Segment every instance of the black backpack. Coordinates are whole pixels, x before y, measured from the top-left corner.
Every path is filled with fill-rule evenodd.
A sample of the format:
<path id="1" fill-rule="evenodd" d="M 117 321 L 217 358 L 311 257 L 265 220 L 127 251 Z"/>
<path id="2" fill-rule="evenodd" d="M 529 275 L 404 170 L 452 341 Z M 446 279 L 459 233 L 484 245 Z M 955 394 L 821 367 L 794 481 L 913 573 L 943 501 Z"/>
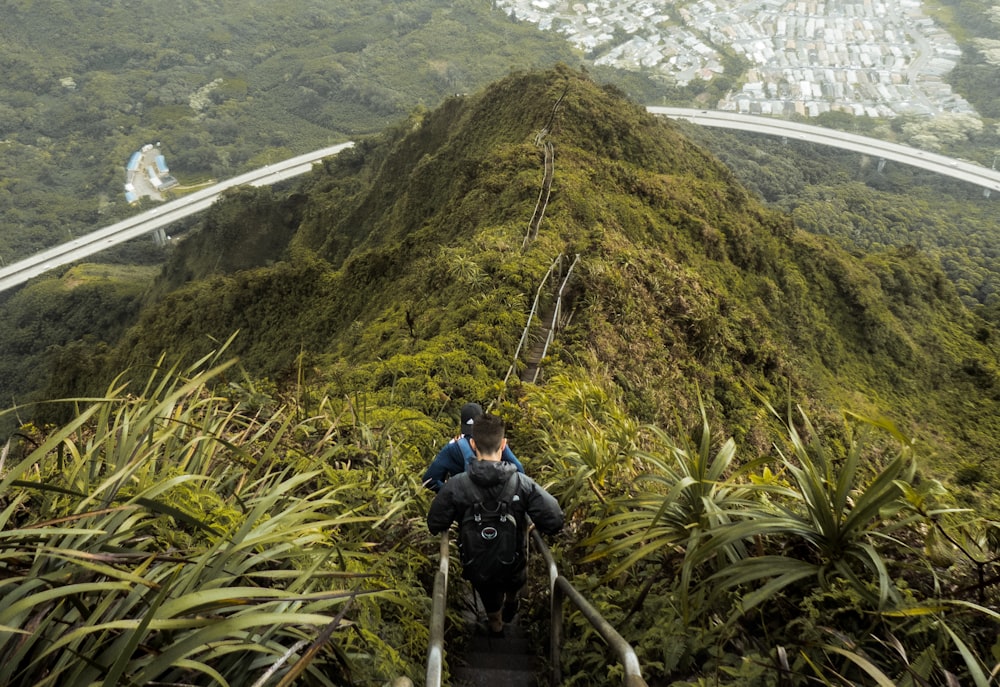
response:
<path id="1" fill-rule="evenodd" d="M 516 574 L 523 565 L 523 550 L 518 537 L 518 529 L 512 501 L 519 483 L 518 474 L 514 473 L 509 477 L 492 508 L 488 508 L 477 485 L 468 480 L 467 485 L 470 491 L 476 493 L 476 501 L 467 508 L 459 527 L 459 547 L 463 576 L 475 584 L 483 584 L 507 579 Z"/>

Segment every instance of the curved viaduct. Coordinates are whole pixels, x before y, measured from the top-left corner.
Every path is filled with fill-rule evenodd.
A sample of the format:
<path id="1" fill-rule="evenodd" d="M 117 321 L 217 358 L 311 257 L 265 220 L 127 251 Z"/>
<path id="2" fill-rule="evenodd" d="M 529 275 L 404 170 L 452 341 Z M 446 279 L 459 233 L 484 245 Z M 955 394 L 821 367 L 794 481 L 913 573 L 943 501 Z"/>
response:
<path id="1" fill-rule="evenodd" d="M 742 130 L 835 147 L 899 162 L 951 177 L 980 186 L 989 191 L 1000 191 L 1000 172 L 977 164 L 903 145 L 817 126 L 756 115 L 749 115 L 718 111 L 650 106 L 646 110 L 654 114 L 688 121 L 699 125 Z"/>
<path id="2" fill-rule="evenodd" d="M 232 178 L 83 236 L 67 243 L 58 245 L 0 269 L 0 291 L 15 287 L 53 268 L 78 261 L 112 246 L 165 227 L 173 222 L 208 208 L 224 190 L 246 184 L 258 186 L 275 183 L 309 171 L 315 162 L 353 146 L 353 141 L 315 151 Z M 1000 191 L 1000 172 L 979 165 L 910 147 L 844 132 L 768 117 L 707 110 L 650 106 L 646 109 L 653 114 L 692 122 L 700 125 L 742 130 L 836 147 L 914 166 L 980 186 L 989 191 Z"/>
<path id="3" fill-rule="evenodd" d="M 165 227 L 178 220 L 206 209 L 213 204 L 219 195 L 230 188 L 243 185 L 263 186 L 273 184 L 310 171 L 315 162 L 353 146 L 353 142 L 347 142 L 291 158 L 232 178 L 197 191 L 106 227 L 94 231 L 65 243 L 49 248 L 24 259 L 0 268 L 0 292 L 19 285 L 53 268 L 78 261 L 113 246 Z"/>

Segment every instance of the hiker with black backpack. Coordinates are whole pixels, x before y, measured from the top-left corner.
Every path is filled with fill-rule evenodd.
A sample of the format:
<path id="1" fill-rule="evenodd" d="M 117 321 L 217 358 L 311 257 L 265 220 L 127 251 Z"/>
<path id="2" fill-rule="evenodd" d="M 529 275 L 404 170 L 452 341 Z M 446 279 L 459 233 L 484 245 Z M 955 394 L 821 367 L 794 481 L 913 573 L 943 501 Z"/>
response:
<path id="1" fill-rule="evenodd" d="M 470 441 L 475 420 L 483 414 L 483 409 L 478 403 L 470 402 L 462 406 L 460 434 L 442 447 L 424 474 L 422 480 L 423 486 L 437 492 L 450 476 L 464 472 L 468 463 L 474 459 L 474 453 Z M 524 474 L 525 470 L 512 451 L 509 446 L 505 445 L 501 456 L 502 460 L 513 464 L 519 472 Z"/>
<path id="2" fill-rule="evenodd" d="M 502 638 L 504 623 L 512 621 L 518 609 L 518 594 L 526 581 L 527 547 L 527 515 L 540 532 L 551 535 L 560 531 L 563 525 L 563 513 L 555 498 L 529 477 L 501 458 L 506 442 L 504 421 L 497 416 L 485 413 L 474 421 L 471 444 L 477 457 L 463 471 L 445 482 L 431 504 L 427 519 L 430 533 L 438 534 L 448 529 L 454 521 L 459 523 L 459 548 L 463 576 L 471 582 L 487 614 L 489 633 Z"/>

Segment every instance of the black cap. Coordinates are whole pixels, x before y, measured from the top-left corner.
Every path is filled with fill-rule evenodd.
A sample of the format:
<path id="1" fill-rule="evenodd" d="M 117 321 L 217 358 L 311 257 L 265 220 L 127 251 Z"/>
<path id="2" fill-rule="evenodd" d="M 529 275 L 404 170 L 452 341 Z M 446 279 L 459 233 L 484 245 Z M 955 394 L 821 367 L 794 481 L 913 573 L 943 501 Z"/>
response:
<path id="1" fill-rule="evenodd" d="M 473 424 L 475 419 L 483 415 L 483 409 L 478 403 L 470 402 L 462 406 L 461 411 L 462 434 L 471 434 Z"/>

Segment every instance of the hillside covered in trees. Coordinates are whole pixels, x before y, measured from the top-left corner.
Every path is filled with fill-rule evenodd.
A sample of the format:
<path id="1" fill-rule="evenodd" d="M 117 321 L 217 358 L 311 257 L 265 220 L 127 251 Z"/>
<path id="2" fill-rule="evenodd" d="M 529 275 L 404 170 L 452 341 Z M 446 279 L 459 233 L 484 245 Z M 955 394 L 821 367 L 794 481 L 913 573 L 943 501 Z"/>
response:
<path id="1" fill-rule="evenodd" d="M 3 543 L 12 590 L 0 604 L 0 625 L 32 628 L 34 595 L 44 593 L 65 623 L 89 627 L 60 642 L 0 642 L 0 679 L 9 684 L 57 684 L 109 668 L 133 680 L 183 680 L 216 670 L 247 686 L 299 638 L 316 642 L 316 650 L 274 670 L 299 670 L 308 684 L 375 684 L 402 672 L 420 680 L 435 544 L 421 527 L 429 496 L 418 478 L 466 400 L 477 399 L 508 419 L 512 443 L 529 471 L 561 501 L 571 523 L 555 546 L 565 570 L 635 646 L 650 684 L 807 684 L 816 677 L 903 684 L 987 683 L 996 658 L 997 582 L 998 328 L 969 310 L 937 262 L 917 248 L 850 251 L 838 240 L 801 231 L 788 214 L 766 207 L 731 171 L 681 130 L 572 68 L 548 71 L 515 73 L 477 93 L 454 96 L 329 160 L 291 188 L 240 190 L 219 202 L 179 246 L 121 335 L 104 344 L 82 340 L 61 350 L 49 374 L 49 397 L 84 400 L 17 409 L 18 419 L 36 413 L 7 446 Z M 542 328 L 529 312 L 552 313 L 551 267 L 575 265 L 563 296 L 560 326 L 535 382 L 523 381 L 522 331 L 537 340 Z M 572 685 L 609 671 L 602 649 L 586 643 L 574 618 L 565 671 Z M 232 648 L 217 653 L 199 611 L 208 608 Z M 79 554 L 28 555 L 46 535 L 57 539 Z M 238 631 L 252 623 L 273 628 L 256 639 Z M 273 602 L 296 612 L 283 619 L 267 613 Z M 550 186 L 545 178 L 546 149 L 554 163 Z M 47 579 L 54 592 L 35 589 L 32 579 Z M 75 289 L 71 271 L 54 288 Z"/>
<path id="2" fill-rule="evenodd" d="M 159 142 L 183 189 L 342 141 L 379 131 L 417 107 L 435 107 L 445 95 L 477 89 L 514 67 L 527 68 L 576 59 L 562 38 L 511 21 L 487 2 L 335 0 L 215 2 L 192 0 L 138 6 L 117 0 L 20 0 L 5 4 L 0 29 L 0 61 L 5 77 L 0 89 L 0 211 L 8 228 L 0 236 L 0 260 L 8 262 L 135 213 L 124 198 L 125 166 L 132 152 L 147 143 Z M 152 247 L 144 245 L 104 256 L 112 262 L 156 260 Z"/>
<path id="3" fill-rule="evenodd" d="M 458 93 L 471 93 L 514 68 L 535 68 L 555 63 L 584 64 L 597 81 L 614 83 L 639 103 L 710 104 L 735 83 L 737 67 L 729 77 L 680 87 L 651 78 L 649 71 L 612 72 L 571 51 L 557 32 L 542 32 L 510 18 L 487 2 L 400 1 L 391 3 L 334 1 L 217 3 L 195 0 L 137 9 L 125 2 L 27 0 L 9 4 L 0 27 L 0 61 L 7 77 L 0 86 L 0 213 L 7 223 L 0 237 L 0 265 L 134 213 L 122 194 L 123 167 L 131 152 L 144 143 L 160 140 L 185 189 L 340 140 L 369 135 Z M 844 238 L 847 250 L 915 249 L 938 264 L 956 285 L 963 302 L 994 323 L 1000 321 L 1000 262 L 994 247 L 1000 239 L 992 200 L 978 197 L 979 190 L 893 165 L 876 174 L 874 160 L 745 134 L 687 130 L 685 134 L 718 156 L 748 189 L 791 216 L 797 229 Z M 46 395 L 47 371 L 59 356 L 85 356 L 87 346 L 113 342 L 139 306 L 150 275 L 167 256 L 149 240 L 135 240 L 94 257 L 103 267 L 47 275 L 78 285 L 63 303 L 58 286 L 38 283 L 38 292 L 0 293 L 0 318 L 17 325 L 0 330 L 0 398 L 17 405 Z M 932 15 L 965 47 L 961 66 L 947 78 L 980 112 L 983 118 L 902 118 L 882 120 L 831 113 L 820 119 L 823 124 L 945 152 L 989 165 L 1000 148 L 994 116 L 998 68 L 993 53 L 1000 26 L 988 2 L 936 4 Z M 279 249 L 296 222 L 294 199 L 271 214 L 284 216 L 254 226 L 283 228 L 263 232 Z M 255 259 L 229 244 L 219 266 Z M 179 236 L 195 224 L 193 220 L 171 228 Z M 256 239 L 247 251 L 273 252 Z"/>
<path id="4" fill-rule="evenodd" d="M 512 78 L 481 95 L 453 98 L 436 111 L 419 115 L 325 164 L 299 187 L 277 198 L 271 190 L 245 190 L 220 203 L 168 263 L 140 322 L 109 357 L 111 370 L 154 360 L 164 350 L 200 355 L 239 329 L 233 349 L 255 375 L 281 381 L 313 369 L 322 381 L 340 364 L 354 372 L 339 381 L 338 394 L 354 392 L 380 377 L 398 394 L 394 377 L 375 372 L 391 360 L 431 372 L 436 354 L 475 343 L 482 350 L 458 369 L 505 371 L 528 315 L 526 302 L 557 255 L 581 257 L 572 321 L 553 354 L 553 364 L 580 365 L 609 374 L 639 417 L 669 423 L 678 409 L 691 412 L 698 389 L 714 402 L 738 435 L 750 435 L 759 412 L 756 390 L 774 401 L 776 392 L 834 407 L 848 403 L 861 411 L 882 410 L 912 427 L 965 424 L 955 400 L 977 397 L 979 426 L 949 432 L 941 454 L 973 464 L 990 459 L 994 424 L 995 345 L 992 326 L 968 313 L 940 269 L 919 250 L 885 248 L 859 256 L 795 228 L 787 215 L 767 210 L 736 182 L 732 173 L 665 122 L 657 122 L 634 105 L 611 117 L 625 102 L 613 89 L 600 91 L 584 75 L 561 69 L 567 94 L 557 107 Z M 533 140 L 541 133 L 557 146 L 554 190 L 538 237 L 521 248 L 540 185 L 540 149 Z M 412 398 L 415 407 L 432 416 L 439 400 Z M 578 104 L 580 83 L 604 100 Z"/>

